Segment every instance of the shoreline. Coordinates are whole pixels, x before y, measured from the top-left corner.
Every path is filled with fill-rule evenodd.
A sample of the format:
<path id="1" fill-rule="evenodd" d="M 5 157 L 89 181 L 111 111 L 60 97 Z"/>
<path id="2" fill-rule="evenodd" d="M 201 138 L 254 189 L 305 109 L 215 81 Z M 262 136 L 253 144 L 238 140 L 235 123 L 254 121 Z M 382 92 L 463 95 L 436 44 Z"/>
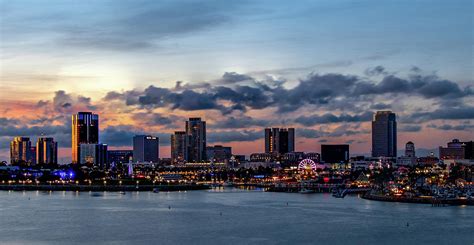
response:
<path id="1" fill-rule="evenodd" d="M 427 198 L 419 197 L 414 197 L 410 198 L 406 197 L 385 196 L 372 194 L 371 194 L 370 190 L 360 197 L 364 199 L 373 201 L 392 202 L 407 203 L 426 204 L 430 204 L 433 206 L 441 206 L 450 205 L 459 206 L 461 205 L 474 206 L 474 199 L 440 199 L 425 197 Z"/>
<path id="2" fill-rule="evenodd" d="M 156 190 L 161 191 L 176 191 L 199 190 L 203 190 L 210 189 L 210 186 L 206 185 L 137 185 L 111 185 L 107 186 L 101 185 L 65 185 L 0 185 L 0 191 L 75 191 L 84 192 L 95 191 L 99 192 L 108 191 L 112 192 L 127 191 L 152 191 Z"/>

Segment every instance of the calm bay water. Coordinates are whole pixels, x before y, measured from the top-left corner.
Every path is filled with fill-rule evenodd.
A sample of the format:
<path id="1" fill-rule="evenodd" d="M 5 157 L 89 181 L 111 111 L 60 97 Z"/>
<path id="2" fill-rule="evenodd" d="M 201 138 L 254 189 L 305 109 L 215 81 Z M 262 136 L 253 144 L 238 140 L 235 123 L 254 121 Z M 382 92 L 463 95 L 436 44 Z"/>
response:
<path id="1" fill-rule="evenodd" d="M 176 192 L 169 193 L 133 192 L 122 195 L 118 193 L 32 192 L 0 192 L 0 244 L 7 244 L 421 244 L 474 244 L 474 207 L 433 207 L 429 205 L 375 202 L 362 199 L 357 196 L 348 196 L 343 199 L 337 199 L 328 194 L 316 194 L 274 193 L 233 189 L 219 189 L 221 190 Z"/>

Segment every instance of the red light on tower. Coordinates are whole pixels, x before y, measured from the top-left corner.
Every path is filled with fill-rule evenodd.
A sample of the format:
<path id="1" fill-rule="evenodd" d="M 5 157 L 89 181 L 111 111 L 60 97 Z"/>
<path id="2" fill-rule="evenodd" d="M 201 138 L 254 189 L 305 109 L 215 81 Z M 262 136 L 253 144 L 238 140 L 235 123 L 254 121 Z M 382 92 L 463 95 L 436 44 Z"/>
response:
<path id="1" fill-rule="evenodd" d="M 324 177 L 323 179 L 324 183 L 328 183 L 330 179 L 329 177 Z"/>

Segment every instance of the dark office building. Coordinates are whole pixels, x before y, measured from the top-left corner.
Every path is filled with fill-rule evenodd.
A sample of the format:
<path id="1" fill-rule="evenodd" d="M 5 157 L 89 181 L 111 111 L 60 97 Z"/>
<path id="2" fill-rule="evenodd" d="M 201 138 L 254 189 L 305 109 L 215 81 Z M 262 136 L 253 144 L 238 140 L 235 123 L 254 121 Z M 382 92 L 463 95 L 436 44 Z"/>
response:
<path id="1" fill-rule="evenodd" d="M 378 111 L 374 116 L 372 123 L 372 157 L 397 157 L 397 132 L 396 115 L 390 111 Z"/>
<path id="2" fill-rule="evenodd" d="M 159 163 L 159 138 L 154 136 L 146 135 L 136 135 L 133 139 L 133 162 L 148 162 Z"/>
<path id="3" fill-rule="evenodd" d="M 223 162 L 228 163 L 230 159 L 232 156 L 232 149 L 231 147 L 227 147 L 220 145 L 217 145 L 213 146 L 207 147 L 207 156 L 209 161 L 218 162 Z"/>
<path id="4" fill-rule="evenodd" d="M 348 163 L 349 159 L 349 145 L 345 144 L 341 144 L 337 145 L 321 145 L 321 160 L 326 163 Z"/>
<path id="5" fill-rule="evenodd" d="M 295 152 L 295 139 L 294 132 L 295 134 L 294 128 L 283 129 L 277 128 L 265 128 L 265 153 L 275 153 L 284 154 L 288 152 Z"/>
<path id="6" fill-rule="evenodd" d="M 37 164 L 44 165 L 52 164 L 54 165 L 58 163 L 57 159 L 58 153 L 58 146 L 57 142 L 55 142 L 53 138 L 49 137 L 41 137 L 37 139 L 36 148 L 36 160 Z"/>
<path id="7" fill-rule="evenodd" d="M 102 169 L 109 169 L 110 167 L 107 160 L 108 156 L 108 145 L 106 144 L 81 144 L 80 147 L 80 157 L 81 155 L 80 163 L 83 164 L 90 166 L 88 167 L 95 166 L 96 166 Z"/>
<path id="8" fill-rule="evenodd" d="M 80 153 L 80 144 L 98 144 L 99 140 L 99 116 L 90 112 L 79 112 L 78 114 L 72 115 L 72 163 L 79 163 L 81 158 Z"/>
<path id="9" fill-rule="evenodd" d="M 185 125 L 186 129 L 186 137 L 187 143 L 186 141 L 187 155 L 187 162 L 201 162 L 207 160 L 206 151 L 206 122 L 201 120 L 201 118 L 189 118 Z"/>
<path id="10" fill-rule="evenodd" d="M 187 152 L 186 151 L 186 132 L 182 131 L 176 131 L 171 136 L 171 163 L 173 164 L 180 163 L 184 163 L 186 159 Z"/>
<path id="11" fill-rule="evenodd" d="M 108 162 L 110 165 L 115 164 L 123 163 L 127 163 L 131 160 L 133 159 L 133 150 L 108 150 Z"/>

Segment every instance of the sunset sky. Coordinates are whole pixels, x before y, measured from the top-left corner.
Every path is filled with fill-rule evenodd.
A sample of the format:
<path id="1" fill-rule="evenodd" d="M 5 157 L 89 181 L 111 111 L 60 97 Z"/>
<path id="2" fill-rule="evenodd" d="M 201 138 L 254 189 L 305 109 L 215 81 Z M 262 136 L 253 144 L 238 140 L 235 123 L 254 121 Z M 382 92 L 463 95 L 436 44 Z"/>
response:
<path id="1" fill-rule="evenodd" d="M 169 157 L 169 133 L 184 129 L 184 121 L 189 117 L 201 117 L 207 121 L 208 145 L 221 144 L 232 146 L 235 154 L 247 154 L 264 151 L 263 127 L 296 127 L 296 151 L 320 151 L 321 143 L 349 143 L 351 154 L 370 154 L 371 115 L 378 110 L 391 110 L 397 114 L 399 151 L 410 139 L 422 155 L 453 139 L 474 140 L 474 34 L 473 1 L 194 1 L 125 1 L 121 0 L 65 1 L 0 1 L 0 160 L 9 161 L 9 143 L 14 136 L 29 136 L 35 141 L 40 134 L 54 137 L 59 142 L 61 163 L 70 161 L 71 129 L 71 115 L 79 111 L 92 111 L 100 115 L 100 141 L 114 148 L 131 148 L 131 136 L 143 133 L 160 136 L 160 157 Z"/>

